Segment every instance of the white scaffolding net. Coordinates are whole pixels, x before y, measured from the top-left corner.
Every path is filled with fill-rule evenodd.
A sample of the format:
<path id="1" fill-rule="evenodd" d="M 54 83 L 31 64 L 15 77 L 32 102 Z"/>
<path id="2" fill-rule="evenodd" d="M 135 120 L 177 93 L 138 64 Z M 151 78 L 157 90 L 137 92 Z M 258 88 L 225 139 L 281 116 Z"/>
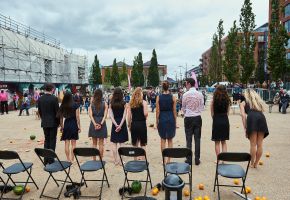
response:
<path id="1" fill-rule="evenodd" d="M 55 39 L 11 19 L 0 14 L 0 81 L 9 82 L 26 82 L 43 83 L 47 82 L 60 83 L 84 84 L 88 83 L 87 57 L 71 53 L 60 47 L 60 42 Z"/>

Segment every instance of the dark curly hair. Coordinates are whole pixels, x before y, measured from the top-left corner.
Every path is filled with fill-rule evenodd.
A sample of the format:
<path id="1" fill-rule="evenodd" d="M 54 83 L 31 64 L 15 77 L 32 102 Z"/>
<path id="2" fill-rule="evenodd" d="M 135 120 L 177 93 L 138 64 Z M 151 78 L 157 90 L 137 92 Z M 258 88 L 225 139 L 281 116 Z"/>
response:
<path id="1" fill-rule="evenodd" d="M 231 101 L 229 97 L 225 86 L 221 85 L 218 85 L 216 88 L 216 89 L 213 96 L 213 103 L 214 113 L 227 113 L 230 105 L 231 105 Z"/>

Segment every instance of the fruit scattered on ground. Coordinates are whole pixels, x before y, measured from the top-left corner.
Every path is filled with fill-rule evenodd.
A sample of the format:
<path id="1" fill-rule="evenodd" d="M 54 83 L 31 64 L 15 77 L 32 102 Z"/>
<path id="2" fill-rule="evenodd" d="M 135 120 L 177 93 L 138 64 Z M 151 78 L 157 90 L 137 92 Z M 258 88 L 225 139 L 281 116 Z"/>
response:
<path id="1" fill-rule="evenodd" d="M 25 189 L 26 193 L 30 192 L 30 187 L 28 186 L 27 185 Z"/>
<path id="2" fill-rule="evenodd" d="M 240 180 L 238 179 L 234 179 L 234 183 L 235 185 L 239 185 L 240 184 Z"/>
<path id="3" fill-rule="evenodd" d="M 17 185 L 13 187 L 13 190 L 14 194 L 19 195 L 21 195 L 23 193 L 24 187 L 23 185 Z"/>
<path id="4" fill-rule="evenodd" d="M 261 199 L 258 195 L 257 197 L 256 195 L 255 200 L 261 200 Z"/>
<path id="5" fill-rule="evenodd" d="M 30 135 L 30 140 L 35 140 L 36 136 L 34 135 Z"/>
<path id="6" fill-rule="evenodd" d="M 190 194 L 189 188 L 188 190 L 187 188 L 183 190 L 184 197 L 185 196 L 189 196 Z"/>
<path id="7" fill-rule="evenodd" d="M 204 200 L 210 200 L 209 196 L 205 195 L 204 198 Z"/>
<path id="8" fill-rule="evenodd" d="M 154 124 L 150 124 L 149 127 L 154 127 Z"/>
<path id="9" fill-rule="evenodd" d="M 158 188 L 154 187 L 151 192 L 153 196 L 156 196 L 159 192 Z"/>
<path id="10" fill-rule="evenodd" d="M 264 164 L 263 161 L 258 161 L 260 162 L 257 164 L 262 165 Z"/>
<path id="11" fill-rule="evenodd" d="M 199 184 L 198 187 L 199 190 L 204 190 L 204 184 Z"/>
<path id="12" fill-rule="evenodd" d="M 252 193 L 251 192 L 251 188 L 247 186 L 245 189 L 246 194 Z"/>
<path id="13" fill-rule="evenodd" d="M 142 187 L 141 182 L 139 181 L 135 181 L 137 180 L 133 181 L 131 185 L 132 191 L 134 193 L 139 193 L 141 191 Z"/>
<path id="14" fill-rule="evenodd" d="M 267 198 L 263 196 L 262 198 L 261 196 L 261 200 L 267 200 Z"/>
<path id="15" fill-rule="evenodd" d="M 270 153 L 268 153 L 270 152 L 266 153 L 266 157 L 270 157 Z"/>

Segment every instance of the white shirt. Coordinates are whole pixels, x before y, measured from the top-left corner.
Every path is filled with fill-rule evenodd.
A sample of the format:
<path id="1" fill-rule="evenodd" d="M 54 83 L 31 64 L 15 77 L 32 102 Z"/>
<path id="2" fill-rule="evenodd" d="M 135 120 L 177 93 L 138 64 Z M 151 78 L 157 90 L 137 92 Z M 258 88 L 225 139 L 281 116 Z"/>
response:
<path id="1" fill-rule="evenodd" d="M 204 110 L 204 99 L 203 95 L 199 92 L 193 87 L 183 94 L 182 101 L 182 108 L 185 117 L 193 117 L 200 116 L 202 111 Z"/>

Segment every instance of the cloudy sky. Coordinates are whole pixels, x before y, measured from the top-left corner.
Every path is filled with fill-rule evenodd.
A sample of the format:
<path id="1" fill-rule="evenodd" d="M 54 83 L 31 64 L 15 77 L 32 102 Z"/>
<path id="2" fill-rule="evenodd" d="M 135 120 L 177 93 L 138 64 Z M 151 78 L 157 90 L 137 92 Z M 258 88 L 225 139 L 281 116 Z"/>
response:
<path id="1" fill-rule="evenodd" d="M 240 10 L 244 0 L 142 0 L 41 0 L 0 0 L 0 13 L 24 24 L 28 25 L 53 37 L 61 41 L 62 46 L 76 53 L 88 55 L 90 66 L 92 62 L 94 55 L 97 54 L 101 64 L 106 65 L 112 64 L 114 57 L 119 61 L 125 59 L 126 63 L 131 64 L 134 57 L 141 50 L 144 62 L 150 60 L 153 48 L 156 49 L 159 63 L 168 65 L 169 73 L 169 77 L 183 69 L 178 67 L 187 65 L 189 69 L 194 65 L 198 65 L 202 53 L 210 47 L 212 34 L 216 31 L 216 27 L 220 18 L 224 20 L 225 33 L 227 33 L 234 20 L 239 20 Z M 268 0 L 252 0 L 254 13 L 256 14 L 256 25 L 259 26 L 267 22 L 268 16 Z"/>

